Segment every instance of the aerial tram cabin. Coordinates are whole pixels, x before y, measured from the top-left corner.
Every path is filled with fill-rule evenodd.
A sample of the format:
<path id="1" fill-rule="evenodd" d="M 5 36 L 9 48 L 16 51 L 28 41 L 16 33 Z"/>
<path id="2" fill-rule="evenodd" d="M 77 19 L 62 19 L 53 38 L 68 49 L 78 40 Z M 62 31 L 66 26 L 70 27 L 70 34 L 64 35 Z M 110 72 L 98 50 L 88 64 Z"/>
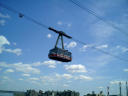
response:
<path id="1" fill-rule="evenodd" d="M 50 50 L 48 56 L 50 59 L 59 61 L 64 62 L 70 62 L 72 59 L 72 53 L 67 50 L 64 49 L 63 36 L 67 37 L 67 38 L 71 39 L 72 37 L 69 36 L 62 31 L 58 31 L 50 27 L 49 26 L 49 30 L 51 30 L 59 34 L 54 48 Z M 61 38 L 62 48 L 58 48 L 57 45 L 60 38 Z"/>

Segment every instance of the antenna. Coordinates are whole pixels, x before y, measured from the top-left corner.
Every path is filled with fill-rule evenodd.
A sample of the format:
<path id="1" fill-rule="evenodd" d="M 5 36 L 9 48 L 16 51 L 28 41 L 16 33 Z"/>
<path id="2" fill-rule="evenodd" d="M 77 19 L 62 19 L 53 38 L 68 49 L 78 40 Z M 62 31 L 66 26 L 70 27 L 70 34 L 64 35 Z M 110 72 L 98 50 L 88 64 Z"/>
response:
<path id="1" fill-rule="evenodd" d="M 121 96 L 121 82 L 119 82 L 119 92 L 120 90 L 119 96 Z"/>
<path id="2" fill-rule="evenodd" d="M 128 96 L 128 89 L 127 80 L 126 83 L 126 96 Z"/>
<path id="3" fill-rule="evenodd" d="M 109 96 L 109 85 L 107 88 L 107 96 Z"/>

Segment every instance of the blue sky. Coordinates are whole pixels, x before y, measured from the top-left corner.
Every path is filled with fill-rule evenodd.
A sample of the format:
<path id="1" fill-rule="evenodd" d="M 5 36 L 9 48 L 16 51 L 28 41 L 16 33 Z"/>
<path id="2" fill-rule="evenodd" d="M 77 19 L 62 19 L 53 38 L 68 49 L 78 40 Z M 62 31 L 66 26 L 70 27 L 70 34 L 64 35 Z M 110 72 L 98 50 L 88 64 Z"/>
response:
<path id="1" fill-rule="evenodd" d="M 76 6 L 68 0 L 37 0 L 0 0 L 0 2 L 31 17 L 44 24 L 53 27 L 58 30 L 62 30 L 73 37 L 78 39 L 88 44 L 86 45 L 82 45 L 77 42 L 64 38 L 65 48 L 72 52 L 73 58 L 72 62 L 68 63 L 57 62 L 52 60 L 48 59 L 48 51 L 54 47 L 57 35 L 51 31 L 41 27 L 23 18 L 22 19 L 18 17 L 18 14 L 15 14 L 5 9 L 0 7 L 0 89 L 9 90 L 13 90 L 24 91 L 28 89 L 33 89 L 40 90 L 38 89 L 47 90 L 62 90 L 69 89 L 79 91 L 82 95 L 92 91 L 96 91 L 97 93 L 102 89 L 106 95 L 106 87 L 110 85 L 110 94 L 118 94 L 118 82 L 121 81 L 123 89 L 123 94 L 125 94 L 125 87 L 124 83 L 128 80 L 128 62 L 117 59 L 113 57 L 100 52 L 96 50 L 91 49 L 92 45 L 99 49 L 106 51 L 123 59 L 128 60 L 128 35 L 123 34 L 127 33 L 128 21 L 128 0 L 79 0 L 81 6 L 87 7 L 95 12 L 99 16 L 103 18 L 108 24 L 105 23 L 94 16 Z M 114 25 L 117 28 L 113 28 Z"/>

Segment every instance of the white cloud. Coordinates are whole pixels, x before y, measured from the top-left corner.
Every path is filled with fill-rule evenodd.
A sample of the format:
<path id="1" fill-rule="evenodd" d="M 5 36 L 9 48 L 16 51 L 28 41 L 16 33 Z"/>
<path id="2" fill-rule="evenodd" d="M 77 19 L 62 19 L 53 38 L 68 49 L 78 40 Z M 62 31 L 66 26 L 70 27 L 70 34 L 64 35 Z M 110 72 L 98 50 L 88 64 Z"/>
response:
<path id="1" fill-rule="evenodd" d="M 9 77 L 5 76 L 3 76 L 4 81 L 5 80 L 9 80 Z"/>
<path id="2" fill-rule="evenodd" d="M 32 67 L 32 65 L 30 64 L 24 64 L 21 62 L 12 64 L 8 64 L 4 62 L 0 62 L 0 66 L 3 67 L 9 68 L 13 68 L 17 71 L 25 73 L 38 74 L 40 74 L 40 70 L 36 68 Z"/>
<path id="3" fill-rule="evenodd" d="M 12 69 L 8 69 L 4 71 L 6 72 L 4 73 L 11 73 L 15 71 Z"/>
<path id="4" fill-rule="evenodd" d="M 73 41 L 71 42 L 67 45 L 67 48 L 73 48 L 77 46 L 77 43 Z"/>
<path id="5" fill-rule="evenodd" d="M 85 52 L 87 49 L 87 48 L 94 46 L 92 44 L 86 44 L 88 45 L 83 45 L 82 49 L 81 47 L 80 50 L 81 51 Z"/>
<path id="6" fill-rule="evenodd" d="M 53 36 L 51 34 L 47 34 L 47 38 L 51 38 Z"/>
<path id="7" fill-rule="evenodd" d="M 65 87 L 69 87 L 69 85 L 67 84 L 62 85 Z"/>
<path id="8" fill-rule="evenodd" d="M 128 69 L 125 69 L 122 71 L 127 72 L 128 72 Z"/>
<path id="9" fill-rule="evenodd" d="M 60 21 L 57 22 L 58 25 L 62 25 L 62 22 Z"/>
<path id="10" fill-rule="evenodd" d="M 66 79 L 70 79 L 81 80 L 93 80 L 93 78 L 88 76 L 82 75 L 76 75 L 74 76 L 70 74 L 56 74 L 56 78 L 59 79 L 64 79 L 62 78 Z M 68 83 L 72 83 L 70 82 L 72 81 L 68 82 Z"/>
<path id="11" fill-rule="evenodd" d="M 77 76 L 79 77 L 75 77 L 75 79 L 86 80 L 93 80 L 93 78 L 88 76 L 82 75 Z"/>
<path id="12" fill-rule="evenodd" d="M 10 17 L 7 13 L 6 15 L 1 13 L 0 14 L 0 18 L 5 18 L 9 19 Z"/>
<path id="13" fill-rule="evenodd" d="M 34 66 L 39 66 L 43 63 L 39 62 L 35 62 L 31 65 Z"/>
<path id="14" fill-rule="evenodd" d="M 22 81 L 24 79 L 20 78 L 18 79 Z"/>
<path id="15" fill-rule="evenodd" d="M 22 76 L 28 77 L 32 76 L 29 74 L 22 74 Z"/>
<path id="16" fill-rule="evenodd" d="M 12 44 L 16 46 L 16 42 L 12 42 L 14 43 Z"/>
<path id="17" fill-rule="evenodd" d="M 68 74 L 63 74 L 62 76 L 66 79 L 71 79 L 72 77 L 72 75 Z"/>
<path id="18" fill-rule="evenodd" d="M 33 77 L 28 79 L 31 80 L 35 81 L 39 80 L 39 78 Z"/>
<path id="19" fill-rule="evenodd" d="M 101 39 L 105 39 L 103 40 L 110 38 L 116 30 L 117 29 L 112 28 L 114 27 L 109 26 L 106 24 L 102 22 L 98 22 L 100 23 L 97 23 L 92 26 L 91 25 L 91 30 L 89 31 L 91 31 L 93 36 L 94 36 L 97 41 L 99 40 L 101 43 Z M 93 28 L 92 29 L 92 27 L 93 27 Z"/>
<path id="20" fill-rule="evenodd" d="M 74 77 L 70 74 L 64 74 L 66 73 L 62 74 L 55 74 L 56 78 L 61 79 L 61 78 L 70 79 Z"/>
<path id="21" fill-rule="evenodd" d="M 69 27 L 71 27 L 73 25 L 69 23 L 69 24 L 66 25 Z"/>
<path id="22" fill-rule="evenodd" d="M 20 62 L 21 63 L 17 63 L 13 64 L 13 67 L 18 71 L 26 73 L 39 74 L 40 74 L 40 70 L 31 66 L 30 64 L 24 64 Z"/>
<path id="23" fill-rule="evenodd" d="M 102 45 L 100 45 L 95 48 L 99 49 L 108 48 L 108 45 L 106 44 Z"/>
<path id="24" fill-rule="evenodd" d="M 42 82 L 46 84 L 46 83 L 51 84 L 51 83 L 54 84 L 56 84 L 54 83 L 58 81 L 58 77 L 57 79 L 56 76 L 51 75 L 49 76 L 41 76 L 40 78 Z"/>
<path id="25" fill-rule="evenodd" d="M 49 61 L 40 62 L 36 62 L 31 65 L 36 66 L 38 66 L 45 65 L 49 67 L 50 68 L 56 68 L 56 65 L 62 63 L 60 62 L 55 61 L 51 60 L 47 60 Z"/>
<path id="26" fill-rule="evenodd" d="M 22 50 L 18 48 L 14 49 L 7 49 L 3 46 L 6 45 L 10 45 L 10 42 L 6 39 L 7 38 L 1 35 L 0 38 L 0 55 L 4 50 L 6 52 L 13 53 L 19 56 L 20 54 L 21 56 Z"/>
<path id="27" fill-rule="evenodd" d="M 10 43 L 5 37 L 1 35 L 0 38 L 0 47 L 2 47 L 4 45 L 10 45 Z"/>
<path id="28" fill-rule="evenodd" d="M 104 88 L 101 86 L 97 88 L 102 89 Z"/>
<path id="29" fill-rule="evenodd" d="M 41 64 L 46 65 L 50 68 L 56 68 L 56 65 L 60 63 L 61 62 L 52 61 L 54 60 L 48 60 L 50 61 L 45 61 Z"/>
<path id="30" fill-rule="evenodd" d="M 87 49 L 88 48 L 96 46 L 95 48 L 99 49 L 108 48 L 108 45 L 106 44 L 101 45 L 97 46 L 93 44 L 85 44 L 87 45 L 83 45 L 83 47 L 79 50 L 85 52 Z"/>
<path id="31" fill-rule="evenodd" d="M 124 53 L 127 52 L 128 52 L 128 48 L 120 45 L 117 45 L 116 48 L 120 50 L 120 51 Z"/>
<path id="32" fill-rule="evenodd" d="M 110 84 L 119 84 L 119 82 L 122 82 L 120 83 L 125 84 L 125 81 L 119 80 L 113 80 L 115 81 L 110 81 Z"/>
<path id="33" fill-rule="evenodd" d="M 17 55 L 18 56 L 22 54 L 22 50 L 18 48 L 14 49 L 4 49 L 5 52 L 13 53 Z"/>
<path id="34" fill-rule="evenodd" d="M 4 20 L 0 20 L 0 25 L 3 26 L 5 25 L 6 21 Z"/>
<path id="35" fill-rule="evenodd" d="M 10 64 L 6 64 L 6 62 L 0 62 L 0 66 L 3 67 L 10 67 Z"/>
<path id="36" fill-rule="evenodd" d="M 78 64 L 76 65 L 66 65 L 64 66 L 66 70 L 72 73 L 80 73 L 87 72 L 87 71 L 84 65 Z"/>

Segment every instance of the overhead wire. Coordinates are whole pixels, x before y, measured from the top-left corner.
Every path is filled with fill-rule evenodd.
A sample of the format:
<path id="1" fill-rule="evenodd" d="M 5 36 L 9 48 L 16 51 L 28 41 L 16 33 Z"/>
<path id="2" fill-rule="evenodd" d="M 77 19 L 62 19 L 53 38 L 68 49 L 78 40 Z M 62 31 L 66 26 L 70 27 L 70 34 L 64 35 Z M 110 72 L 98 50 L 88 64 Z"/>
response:
<path id="1" fill-rule="evenodd" d="M 91 10 L 88 8 L 84 6 L 81 6 L 79 2 L 77 0 L 73 1 L 75 0 L 69 0 L 69 1 L 83 10 L 91 14 L 97 18 L 105 23 L 110 26 L 117 30 L 121 33 L 123 33 L 123 34 L 128 36 L 128 33 L 124 31 L 121 30 L 121 29 L 114 25 L 108 22 L 102 17 L 98 16 L 97 13 L 96 13 L 92 10 Z M 78 2 L 75 2 L 76 1 Z"/>
<path id="2" fill-rule="evenodd" d="M 48 26 L 42 23 L 41 23 L 38 21 L 29 16 L 27 16 L 27 15 L 20 12 L 12 8 L 5 5 L 1 3 L 0 2 L 0 6 L 10 11 L 19 15 L 19 17 L 23 18 L 21 17 L 23 17 L 30 21 L 34 23 L 47 29 L 50 28 Z"/>
<path id="3" fill-rule="evenodd" d="M 122 61 L 128 62 L 128 60 L 121 58 L 120 56 L 114 55 L 111 53 L 98 48 L 94 46 L 90 46 L 92 47 L 88 47 L 90 48 L 98 51 L 105 54 L 113 57 Z M 74 38 L 72 38 L 72 40 L 77 42 L 83 45 L 88 45 L 88 44 L 84 42 Z"/>
<path id="4" fill-rule="evenodd" d="M 0 2 L 0 6 L 12 12 L 17 14 L 21 17 L 24 17 L 28 20 L 44 28 L 48 29 L 51 27 L 48 27 L 48 26 L 44 24 L 39 22 L 40 21 L 37 21 L 29 16 L 26 15 L 16 10 L 14 10 L 14 9 L 7 6 L 1 3 Z M 123 61 L 128 62 L 128 60 L 122 58 L 118 56 L 112 54 L 103 50 L 99 49 L 94 46 L 91 46 L 93 47 L 89 47 L 91 48 L 99 51 L 103 53 L 111 56 L 115 58 Z M 78 40 L 73 37 L 71 38 L 74 42 L 75 41 L 83 45 L 87 45 L 85 42 Z"/>

